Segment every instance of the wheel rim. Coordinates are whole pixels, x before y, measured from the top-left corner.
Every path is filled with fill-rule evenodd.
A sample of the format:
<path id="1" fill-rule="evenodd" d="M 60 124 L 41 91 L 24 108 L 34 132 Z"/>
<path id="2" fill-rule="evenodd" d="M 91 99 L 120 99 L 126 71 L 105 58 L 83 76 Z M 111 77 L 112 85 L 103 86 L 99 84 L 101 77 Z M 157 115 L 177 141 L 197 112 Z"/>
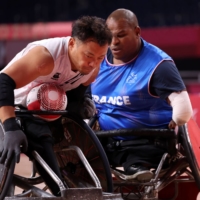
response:
<path id="1" fill-rule="evenodd" d="M 62 173 L 69 187 L 90 187 L 95 185 L 92 179 L 79 158 L 76 152 L 72 151 L 62 151 L 62 149 L 66 148 L 73 145 L 79 147 L 82 151 L 98 178 L 101 184 L 103 191 L 108 191 L 106 174 L 105 172 L 103 163 L 100 157 L 98 149 L 96 148 L 95 141 L 93 141 L 84 129 L 77 123 L 75 121 L 68 118 L 62 118 L 63 123 L 64 131 L 65 138 L 59 143 L 54 146 L 58 162 Z"/>

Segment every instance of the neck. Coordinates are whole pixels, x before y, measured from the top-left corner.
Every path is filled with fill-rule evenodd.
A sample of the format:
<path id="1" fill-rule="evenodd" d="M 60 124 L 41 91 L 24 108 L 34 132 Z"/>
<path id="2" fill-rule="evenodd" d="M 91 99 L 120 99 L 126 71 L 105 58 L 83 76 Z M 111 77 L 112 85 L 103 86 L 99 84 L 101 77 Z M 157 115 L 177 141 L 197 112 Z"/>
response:
<path id="1" fill-rule="evenodd" d="M 77 71 L 74 64 L 73 63 L 73 56 L 71 55 L 73 55 L 71 51 L 71 48 L 68 48 L 68 55 L 70 62 L 71 66 L 71 70 L 75 72 Z"/>

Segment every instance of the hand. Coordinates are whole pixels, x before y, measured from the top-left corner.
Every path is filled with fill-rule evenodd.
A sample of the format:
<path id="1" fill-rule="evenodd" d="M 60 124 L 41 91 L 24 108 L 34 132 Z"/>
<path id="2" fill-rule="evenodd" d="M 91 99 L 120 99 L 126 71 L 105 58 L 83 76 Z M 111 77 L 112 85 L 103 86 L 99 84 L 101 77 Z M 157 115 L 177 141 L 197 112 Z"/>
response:
<path id="1" fill-rule="evenodd" d="M 14 155 L 15 159 L 15 162 L 18 163 L 19 163 L 20 159 L 20 155 L 21 151 L 20 146 L 22 146 L 22 151 L 25 152 L 27 151 L 28 144 L 27 139 L 24 133 L 20 130 L 17 130 L 13 131 L 9 131 L 5 132 L 3 144 L 3 148 L 1 154 L 0 162 L 1 164 L 5 163 L 6 166 L 10 166 L 9 165 Z"/>
<path id="2" fill-rule="evenodd" d="M 172 120 L 171 120 L 168 126 L 170 130 L 171 129 L 175 129 L 176 125 L 176 123 Z"/>
<path id="3" fill-rule="evenodd" d="M 85 98 L 84 96 L 84 100 L 83 102 L 80 110 L 80 114 L 83 119 L 88 119 L 92 117 L 92 115 L 93 117 L 96 111 L 96 108 L 93 100 L 86 96 Z"/>

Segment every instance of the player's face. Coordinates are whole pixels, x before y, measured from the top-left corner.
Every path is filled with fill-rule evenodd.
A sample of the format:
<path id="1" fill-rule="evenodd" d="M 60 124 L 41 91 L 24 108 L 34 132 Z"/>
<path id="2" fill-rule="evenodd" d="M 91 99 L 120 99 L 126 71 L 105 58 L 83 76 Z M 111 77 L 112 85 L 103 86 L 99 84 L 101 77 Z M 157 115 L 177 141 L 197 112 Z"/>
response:
<path id="1" fill-rule="evenodd" d="M 127 62 L 134 58 L 137 54 L 139 50 L 140 46 L 140 29 L 137 25 L 137 27 L 131 27 L 127 20 L 123 19 L 116 21 L 112 18 L 111 18 L 107 20 L 107 24 L 112 34 L 112 41 L 110 47 L 110 48 L 115 59 L 122 61 L 122 63 Z"/>
<path id="2" fill-rule="evenodd" d="M 88 40 L 85 42 L 81 42 L 80 40 L 72 38 L 73 42 L 72 40 L 70 55 L 70 60 L 72 64 L 72 70 L 81 72 L 83 74 L 88 74 L 96 68 L 99 68 L 100 64 L 103 60 L 107 52 L 108 46 L 108 44 L 101 46 L 96 42 L 93 40 Z"/>

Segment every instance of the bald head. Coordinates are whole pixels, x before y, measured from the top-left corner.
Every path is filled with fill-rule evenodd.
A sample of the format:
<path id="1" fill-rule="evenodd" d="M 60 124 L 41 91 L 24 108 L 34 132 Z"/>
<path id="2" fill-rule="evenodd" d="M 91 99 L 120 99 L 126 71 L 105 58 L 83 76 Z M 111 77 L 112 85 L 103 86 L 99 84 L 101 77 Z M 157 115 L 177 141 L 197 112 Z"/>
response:
<path id="1" fill-rule="evenodd" d="M 106 22 L 107 25 L 112 34 L 112 41 L 110 47 L 111 50 L 114 58 L 113 59 L 113 63 L 116 64 L 123 64 L 130 61 L 132 59 L 137 55 L 140 49 L 141 45 L 141 40 L 140 36 L 141 30 L 138 24 L 138 21 L 136 16 L 132 11 L 125 9 L 117 9 L 110 14 L 107 19 Z"/>
<path id="2" fill-rule="evenodd" d="M 114 11 L 108 16 L 107 20 L 112 19 L 116 21 L 121 20 L 122 20 L 122 19 L 127 21 L 128 24 L 132 27 L 139 26 L 137 18 L 135 14 L 131 11 L 130 10 L 121 8 L 122 9 L 118 9 Z"/>

